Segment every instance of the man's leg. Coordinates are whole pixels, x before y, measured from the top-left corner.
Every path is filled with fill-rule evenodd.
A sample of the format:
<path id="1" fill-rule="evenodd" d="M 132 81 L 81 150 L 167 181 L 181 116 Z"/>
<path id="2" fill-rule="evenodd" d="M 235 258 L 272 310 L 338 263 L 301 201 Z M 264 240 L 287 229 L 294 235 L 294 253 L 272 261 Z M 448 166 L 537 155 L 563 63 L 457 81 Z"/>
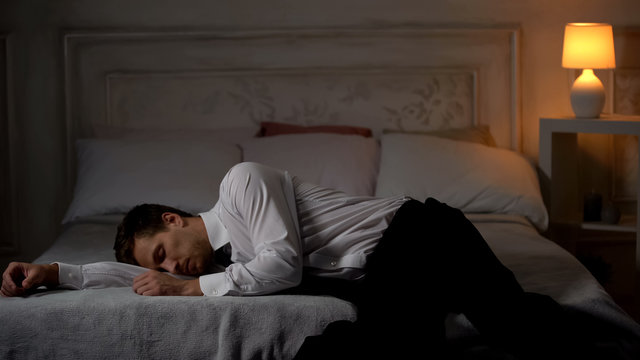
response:
<path id="1" fill-rule="evenodd" d="M 430 247 L 424 226 L 425 205 L 413 200 L 400 207 L 373 253 L 367 257 L 366 275 L 362 283 L 358 284 L 356 294 L 353 300 L 358 309 L 358 319 L 356 323 L 342 322 L 331 324 L 321 337 L 308 337 L 298 355 L 298 359 L 319 359 L 327 356 L 349 358 L 355 354 L 360 358 L 408 358 L 428 352 L 439 353 L 444 343 L 444 320 L 445 314 L 443 300 L 444 291 L 442 287 L 446 280 L 446 275 L 441 279 L 438 262 L 442 257 L 437 250 L 426 250 Z M 334 351 L 338 348 L 343 349 L 345 353 Z M 428 279 L 421 274 L 428 273 Z M 425 296 L 419 295 L 426 292 Z"/>
<path id="2" fill-rule="evenodd" d="M 374 354 L 392 355 L 438 353 L 444 350 L 444 318 L 448 312 L 464 313 L 490 344 L 518 354 L 536 356 L 549 350 L 560 329 L 565 329 L 564 313 L 557 303 L 548 297 L 525 293 L 511 272 L 497 258 L 478 231 L 460 211 L 432 199 L 423 203 L 413 200 L 406 203 L 398 211 L 374 252 L 367 259 L 367 274 L 354 301 L 359 310 L 357 324 L 342 323 L 329 327 L 324 340 L 332 339 L 342 341 L 346 339 L 362 351 L 367 350 Z M 317 346 L 320 350 L 329 346 Z"/>
<path id="3" fill-rule="evenodd" d="M 403 205 L 396 214 L 373 253 L 367 258 L 366 275 L 356 301 L 358 309 L 358 324 L 376 353 L 385 353 L 404 352 L 408 354 L 423 355 L 427 353 L 438 354 L 442 352 L 445 339 L 444 319 L 448 311 L 446 301 L 446 289 L 450 273 L 442 271 L 447 254 L 443 254 L 438 244 L 432 240 L 431 231 L 425 222 L 427 212 L 425 206 L 418 201 L 412 200 Z"/>
<path id="4" fill-rule="evenodd" d="M 450 272 L 448 292 L 449 310 L 464 314 L 490 345 L 503 349 L 521 358 L 532 359 L 543 358 L 563 358 L 567 356 L 579 356 L 583 359 L 593 355 L 586 332 L 576 322 L 577 318 L 572 316 L 549 296 L 524 292 L 512 272 L 502 264 L 492 251 L 479 232 L 460 210 L 452 208 L 433 199 L 426 199 L 425 204 L 432 220 L 428 222 L 438 228 L 438 234 L 433 240 L 442 241 L 441 249 L 448 259 L 444 269 Z"/>
<path id="5" fill-rule="evenodd" d="M 384 357 L 400 358 L 404 355 L 439 355 L 444 351 L 445 343 L 444 317 L 450 312 L 466 312 L 468 305 L 476 300 L 481 304 L 491 303 L 491 298 L 512 297 L 523 292 L 512 273 L 501 264 L 477 231 L 460 212 L 434 200 L 427 200 L 426 204 L 412 199 L 400 208 L 373 253 L 367 258 L 366 275 L 357 292 L 354 302 L 358 308 L 358 321 L 354 324 L 344 322 L 332 324 L 322 337 L 309 338 L 301 353 L 318 355 L 321 359 L 323 350 L 331 347 L 329 343 L 347 341 L 352 352 L 363 352 Z M 480 313 L 482 306 L 470 309 L 471 314 Z M 492 296 L 485 296 L 485 291 L 493 291 Z M 485 323 L 483 317 L 479 317 L 480 323 Z M 300 358 L 315 358 L 308 355 Z"/>

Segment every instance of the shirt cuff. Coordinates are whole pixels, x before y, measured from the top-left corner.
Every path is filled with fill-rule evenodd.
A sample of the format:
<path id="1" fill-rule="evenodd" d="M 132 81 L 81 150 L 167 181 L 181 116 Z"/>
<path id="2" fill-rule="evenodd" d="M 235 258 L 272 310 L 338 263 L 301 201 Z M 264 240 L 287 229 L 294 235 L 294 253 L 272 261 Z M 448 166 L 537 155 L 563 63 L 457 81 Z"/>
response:
<path id="1" fill-rule="evenodd" d="M 58 265 L 59 269 L 58 277 L 59 281 L 59 287 L 70 289 L 81 289 L 83 282 L 82 265 L 74 265 L 57 262 L 54 263 Z"/>
<path id="2" fill-rule="evenodd" d="M 226 272 L 220 272 L 199 277 L 199 282 L 201 290 L 205 296 L 222 296 L 227 294 L 229 290 L 226 281 Z"/>

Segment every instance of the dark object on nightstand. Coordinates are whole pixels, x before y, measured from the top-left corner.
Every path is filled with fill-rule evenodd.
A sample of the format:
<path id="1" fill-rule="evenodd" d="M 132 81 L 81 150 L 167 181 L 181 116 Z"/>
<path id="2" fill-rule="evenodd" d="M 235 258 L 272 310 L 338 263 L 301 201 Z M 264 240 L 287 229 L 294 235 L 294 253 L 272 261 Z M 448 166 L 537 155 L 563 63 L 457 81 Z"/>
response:
<path id="1" fill-rule="evenodd" d="M 602 196 L 597 193 L 589 193 L 584 196 L 584 221 L 601 221 L 602 200 Z"/>
<path id="2" fill-rule="evenodd" d="M 620 221 L 621 213 L 617 206 L 615 206 L 612 201 L 608 201 L 603 207 L 601 213 L 601 218 L 604 223 L 611 224 L 616 224 Z"/>

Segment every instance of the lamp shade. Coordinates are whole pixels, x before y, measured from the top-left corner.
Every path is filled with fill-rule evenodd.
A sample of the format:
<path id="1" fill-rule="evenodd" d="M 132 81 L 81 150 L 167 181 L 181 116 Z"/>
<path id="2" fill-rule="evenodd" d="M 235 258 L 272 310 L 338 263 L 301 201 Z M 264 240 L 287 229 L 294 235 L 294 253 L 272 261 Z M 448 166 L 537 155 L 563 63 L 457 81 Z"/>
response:
<path id="1" fill-rule="evenodd" d="M 562 65 L 564 68 L 587 69 L 608 69 L 615 68 L 615 58 L 612 25 L 601 23 L 570 23 L 565 26 Z"/>

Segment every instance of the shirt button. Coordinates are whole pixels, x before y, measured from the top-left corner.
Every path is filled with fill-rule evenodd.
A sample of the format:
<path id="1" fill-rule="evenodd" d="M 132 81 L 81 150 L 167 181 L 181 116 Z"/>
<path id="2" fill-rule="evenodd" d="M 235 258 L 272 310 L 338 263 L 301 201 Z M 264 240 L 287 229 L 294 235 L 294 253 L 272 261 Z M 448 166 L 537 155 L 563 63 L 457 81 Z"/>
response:
<path id="1" fill-rule="evenodd" d="M 332 266 L 336 266 L 337 264 L 337 262 L 335 261 L 331 261 L 330 264 Z"/>

